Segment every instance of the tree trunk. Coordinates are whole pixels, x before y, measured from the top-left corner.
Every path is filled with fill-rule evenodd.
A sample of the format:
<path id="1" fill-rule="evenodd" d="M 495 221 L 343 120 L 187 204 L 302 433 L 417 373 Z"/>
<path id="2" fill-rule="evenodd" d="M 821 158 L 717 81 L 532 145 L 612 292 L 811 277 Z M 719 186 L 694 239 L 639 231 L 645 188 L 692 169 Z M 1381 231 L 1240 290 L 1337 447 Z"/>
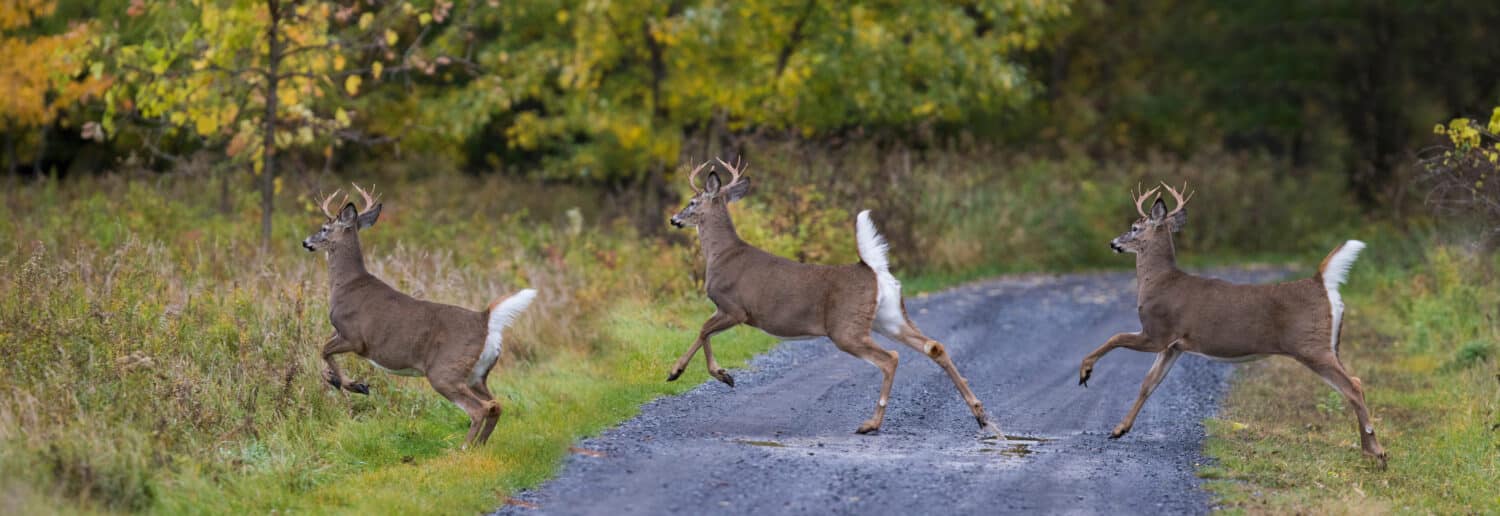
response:
<path id="1" fill-rule="evenodd" d="M 44 171 L 42 169 L 45 156 L 49 129 L 50 125 L 42 124 L 39 143 L 33 163 L 33 172 L 37 177 L 41 177 Z"/>
<path id="2" fill-rule="evenodd" d="M 279 0 L 267 0 L 270 21 L 267 31 L 269 51 L 267 66 L 267 86 L 266 93 L 264 141 L 262 160 L 263 164 L 261 178 L 262 222 L 262 251 L 268 250 L 272 234 L 272 218 L 274 206 L 275 138 L 278 97 L 279 63 L 282 56 L 281 43 L 279 39 L 279 23 L 280 19 Z"/>

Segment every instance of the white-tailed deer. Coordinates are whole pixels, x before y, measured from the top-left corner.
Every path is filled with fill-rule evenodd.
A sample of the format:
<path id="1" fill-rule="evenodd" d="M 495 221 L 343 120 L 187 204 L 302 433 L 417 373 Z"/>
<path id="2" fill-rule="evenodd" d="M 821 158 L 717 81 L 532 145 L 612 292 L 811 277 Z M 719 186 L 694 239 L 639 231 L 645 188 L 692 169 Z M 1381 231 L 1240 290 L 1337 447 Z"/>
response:
<path id="1" fill-rule="evenodd" d="M 1116 347 L 1158 353 L 1154 364 L 1145 379 L 1133 407 L 1110 435 L 1116 439 L 1130 430 L 1140 409 L 1183 351 L 1221 360 L 1244 361 L 1271 355 L 1287 355 L 1314 371 L 1348 400 L 1357 416 L 1363 451 L 1385 464 L 1385 453 L 1376 439 L 1359 379 L 1348 374 L 1338 358 L 1344 306 L 1338 290 L 1365 244 L 1355 240 L 1346 241 L 1328 255 L 1312 278 L 1266 285 L 1242 285 L 1187 274 L 1176 267 L 1172 235 L 1186 224 L 1185 197 L 1173 187 L 1163 184 L 1178 206 L 1169 213 L 1163 200 L 1158 195 L 1148 215 L 1140 204 L 1161 189 L 1157 187 L 1133 199 L 1140 218 L 1110 244 L 1114 251 L 1136 253 L 1140 332 L 1116 334 L 1082 360 L 1079 382 L 1085 387 L 1097 360 Z"/>
<path id="2" fill-rule="evenodd" d="M 669 373 L 668 382 L 678 378 L 701 346 L 710 375 L 733 387 L 734 379 L 714 361 L 709 338 L 736 325 L 744 323 L 784 340 L 828 336 L 839 349 L 874 364 L 885 375 L 873 416 L 856 429 L 861 434 L 877 431 L 882 424 L 898 361 L 898 353 L 881 348 L 872 338 L 872 330 L 923 353 L 945 370 L 982 428 L 1003 437 L 958 371 L 943 345 L 921 333 L 907 317 L 898 280 L 888 271 L 886 242 L 877 232 L 867 210 L 857 216 L 856 237 L 861 263 L 837 266 L 805 264 L 772 255 L 739 239 L 726 205 L 747 195 L 750 184 L 738 168 L 717 160 L 733 177 L 723 185 L 716 171 L 710 171 L 703 189 L 696 182 L 707 162 L 693 170 L 688 180 L 696 194 L 670 222 L 677 227 L 696 226 L 706 265 L 705 292 L 718 309 L 703 325 L 696 340 Z"/>
<path id="3" fill-rule="evenodd" d="M 328 204 L 339 192 L 325 198 L 320 207 L 328 220 L 302 243 L 309 251 L 325 250 L 331 275 L 330 318 L 335 331 L 321 352 L 327 367 L 323 376 L 332 387 L 368 395 L 368 385 L 345 378 L 332 357 L 344 353 L 354 353 L 378 367 L 396 375 L 426 377 L 433 388 L 465 411 L 472 420 L 463 446 L 484 444 L 497 423 L 502 408 L 487 388 L 486 379 L 501 353 L 503 331 L 535 298 L 536 290 L 526 289 L 496 300 L 484 311 L 418 300 L 396 290 L 366 271 L 358 235 L 359 231 L 376 223 L 382 207 L 367 192 L 355 185 L 366 205 L 361 213 L 351 201 L 336 214 L 330 212 Z"/>

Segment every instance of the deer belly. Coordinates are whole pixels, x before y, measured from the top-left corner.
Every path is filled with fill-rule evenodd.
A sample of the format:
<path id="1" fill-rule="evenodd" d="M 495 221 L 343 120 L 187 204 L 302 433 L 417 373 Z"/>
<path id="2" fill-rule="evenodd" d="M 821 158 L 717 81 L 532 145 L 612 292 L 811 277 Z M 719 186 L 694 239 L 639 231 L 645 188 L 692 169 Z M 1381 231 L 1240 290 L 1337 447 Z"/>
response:
<path id="1" fill-rule="evenodd" d="M 417 377 L 425 376 L 423 372 L 414 368 L 408 368 L 396 369 L 388 368 L 371 359 L 366 360 L 376 368 L 388 373 L 400 376 Z"/>

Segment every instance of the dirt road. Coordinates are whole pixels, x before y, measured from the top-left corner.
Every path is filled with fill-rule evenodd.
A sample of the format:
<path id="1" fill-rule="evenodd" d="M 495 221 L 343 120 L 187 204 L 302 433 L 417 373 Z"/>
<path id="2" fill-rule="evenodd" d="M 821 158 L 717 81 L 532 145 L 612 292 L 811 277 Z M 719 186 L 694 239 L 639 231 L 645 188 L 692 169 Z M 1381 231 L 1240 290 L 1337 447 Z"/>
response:
<path id="1" fill-rule="evenodd" d="M 884 428 L 872 436 L 852 432 L 871 413 L 880 381 L 879 370 L 834 348 L 827 340 L 786 342 L 734 374 L 737 388 L 710 381 L 681 396 L 661 399 L 644 406 L 641 415 L 579 446 L 604 456 L 572 455 L 559 479 L 516 497 L 540 508 L 502 507 L 500 514 L 988 514 L 1019 511 L 1057 513 L 1203 513 L 1211 500 L 1194 475 L 1204 437 L 1201 421 L 1212 414 L 1232 367 L 1193 355 L 1184 356 L 1144 409 L 1131 434 L 1115 442 L 1106 438 L 1133 400 L 1154 355 L 1119 349 L 1099 362 L 1087 389 L 1076 385 L 1079 359 L 1114 333 L 1139 330 L 1132 273 L 1013 277 L 977 283 L 907 301 L 912 319 L 929 335 L 943 342 L 1011 441 L 984 440 L 946 375 L 931 360 L 882 338 L 883 345 L 902 354 Z M 1220 272 L 1213 275 L 1240 282 L 1262 282 L 1284 274 L 1279 270 Z M 703 367 L 701 355 L 691 367 Z"/>

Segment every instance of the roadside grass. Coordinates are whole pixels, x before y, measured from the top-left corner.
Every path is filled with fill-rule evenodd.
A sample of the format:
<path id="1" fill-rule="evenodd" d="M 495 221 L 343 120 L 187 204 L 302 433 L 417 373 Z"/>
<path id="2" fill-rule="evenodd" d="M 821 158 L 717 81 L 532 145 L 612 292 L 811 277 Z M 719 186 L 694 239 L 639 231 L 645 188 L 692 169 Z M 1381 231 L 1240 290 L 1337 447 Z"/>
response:
<path id="1" fill-rule="evenodd" d="M 459 451 L 467 418 L 420 380 L 383 375 L 352 355 L 338 358 L 348 374 L 371 384 L 372 396 L 342 395 L 323 385 L 318 351 L 327 335 L 327 272 L 322 258 L 296 245 L 319 222 L 316 194 L 345 184 L 330 176 L 285 177 L 271 249 L 257 248 L 259 214 L 254 193 L 233 191 L 221 212 L 216 178 L 191 175 L 114 175 L 30 184 L 0 194 L 0 471 L 0 513 L 145 512 L 161 513 L 376 512 L 454 513 L 494 509 L 514 490 L 537 485 L 555 473 L 571 444 L 633 415 L 649 399 L 684 391 L 708 379 L 700 357 L 675 384 L 664 382 L 666 372 L 713 309 L 701 293 L 702 266 L 689 233 L 643 238 L 603 195 L 572 186 L 501 178 L 375 171 L 386 204 L 380 222 L 361 236 L 372 272 L 414 296 L 473 308 L 527 285 L 543 293 L 511 331 L 490 386 L 506 409 L 488 447 Z M 834 159 L 819 154 L 797 168 L 795 156 L 767 152 L 755 170 L 758 192 L 733 209 L 744 238 L 773 252 L 816 263 L 853 263 L 852 208 L 875 207 L 910 295 L 995 273 L 1130 267 L 1104 245 L 1131 219 L 1124 187 L 1157 171 L 1118 163 L 1013 159 L 1002 168 L 966 155 L 940 153 L 901 167 L 920 193 L 872 183 L 849 190 L 835 179 L 882 177 L 884 164 L 864 150 Z M 1273 219 L 1243 222 L 1217 215 L 1204 217 L 1219 236 L 1188 241 L 1193 263 L 1230 262 L 1246 248 L 1316 260 L 1333 229 L 1276 245 L 1254 238 L 1257 223 L 1302 227 L 1347 210 L 1336 203 L 1302 203 L 1314 196 L 1338 197 L 1320 178 L 1293 190 Z M 1165 166 L 1164 177 L 1195 177 L 1210 185 L 1198 198 L 1238 200 L 1241 193 L 1279 189 L 1257 161 L 1221 156 Z M 716 354 L 726 367 L 739 367 L 775 342 L 754 329 L 738 328 L 716 337 Z M 1207 180 L 1234 166 L 1251 169 L 1219 184 Z"/>
<path id="2" fill-rule="evenodd" d="M 1351 373 L 1363 379 L 1377 434 L 1390 457 L 1387 471 L 1359 452 L 1356 420 L 1342 398 L 1304 367 L 1289 360 L 1273 358 L 1241 367 L 1219 416 L 1207 422 L 1210 439 L 1206 450 L 1217 462 L 1200 470 L 1225 511 L 1253 513 L 1348 514 L 1397 513 L 1500 513 L 1500 343 L 1500 279 L 1497 258 L 1476 256 L 1462 246 L 1437 244 L 1435 237 L 1419 235 L 1384 252 L 1374 245 L 1345 286 L 1347 311 L 1341 357 Z"/>

